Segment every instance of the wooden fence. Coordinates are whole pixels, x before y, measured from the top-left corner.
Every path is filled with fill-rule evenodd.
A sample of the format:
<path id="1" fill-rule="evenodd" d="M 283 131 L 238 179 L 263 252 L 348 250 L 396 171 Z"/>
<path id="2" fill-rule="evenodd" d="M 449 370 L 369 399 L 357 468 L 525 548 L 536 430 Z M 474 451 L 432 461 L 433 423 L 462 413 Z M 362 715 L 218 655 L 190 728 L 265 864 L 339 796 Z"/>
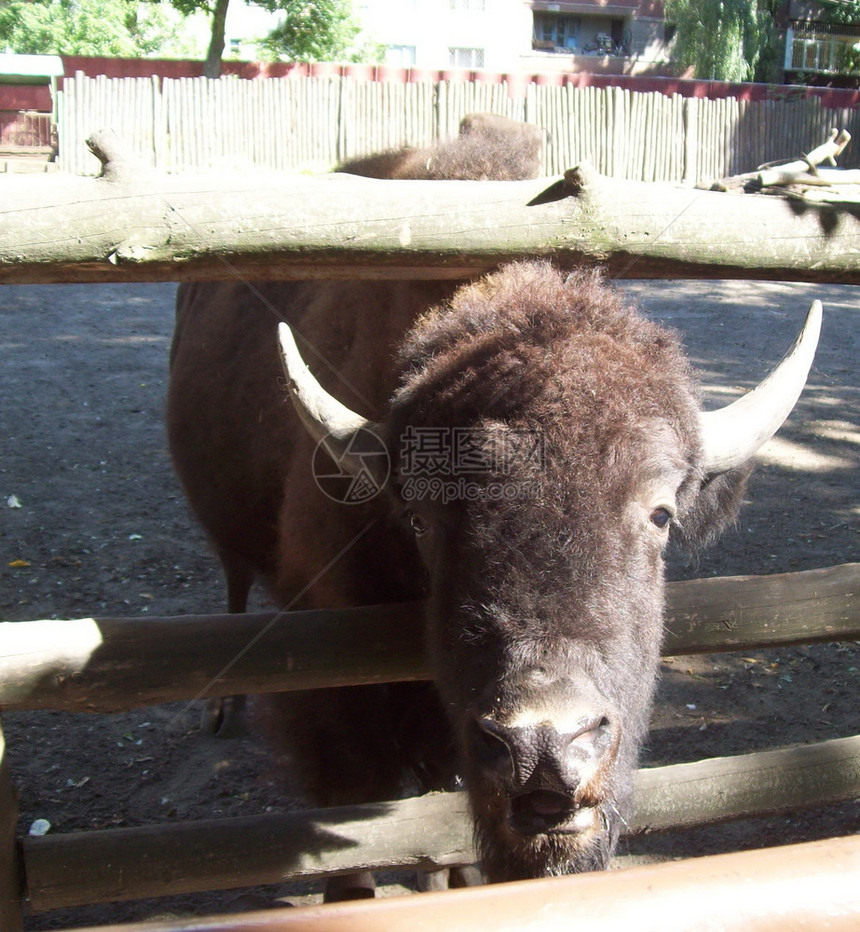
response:
<path id="1" fill-rule="evenodd" d="M 297 613 L 275 626 L 270 615 L 19 622 L 0 625 L 5 654 L 0 670 L 0 705 L 5 709 L 48 708 L 95 712 L 118 711 L 162 701 L 195 698 L 202 684 L 213 684 L 210 694 L 298 689 L 428 677 L 420 644 L 420 607 L 412 605 Z M 17 861 L 31 911 L 95 903 L 329 876 L 352 869 L 406 868 L 435 869 L 468 863 L 475 858 L 464 795 L 456 792 L 376 805 L 25 838 Z M 853 798 L 860 793 L 860 735 L 796 748 L 641 770 L 636 781 L 636 813 L 626 831 L 657 831 L 705 824 Z M 777 576 L 695 580 L 669 585 L 666 655 L 860 638 L 860 565 L 850 565 Z M 15 815 L 7 775 L 2 774 L 2 736 L 0 732 L 0 869 L 1 919 L 4 932 L 19 930 L 14 911 L 20 891 L 8 862 L 15 861 Z M 191 677 L 186 664 L 191 643 L 198 659 Z M 265 650 L 247 648 L 266 629 Z M 291 656 L 289 671 L 272 659 Z"/>
<path id="2" fill-rule="evenodd" d="M 0 931 L 20 932 L 23 899 L 35 910 L 193 890 L 234 887 L 293 877 L 320 877 L 361 867 L 395 866 L 428 869 L 466 863 L 474 856 L 462 794 L 443 794 L 375 806 L 17 839 L 15 804 L 0 731 Z M 198 694 L 200 684 L 173 660 L 194 654 L 200 677 L 224 694 L 426 678 L 420 646 L 420 617 L 415 605 L 321 613 L 302 613 L 270 633 L 292 639 L 275 647 L 267 636 L 263 656 L 250 652 L 252 628 L 271 624 L 269 616 L 222 616 L 218 618 L 95 620 L 11 623 L 0 630 L 9 663 L 0 669 L 0 708 L 75 708 L 108 711 Z M 641 770 L 637 777 L 634 831 L 700 824 L 849 798 L 860 794 L 860 739 L 859 735 L 799 748 Z M 849 565 L 776 577 L 702 580 L 670 586 L 667 651 L 748 650 L 756 645 L 860 638 L 859 566 Z M 759 911 L 774 929 L 784 908 L 832 923 L 831 928 L 855 928 L 860 914 L 860 896 L 848 872 L 859 856 L 856 838 L 822 843 L 823 861 L 805 849 L 785 857 L 794 866 L 781 873 L 785 896 L 766 885 L 774 871 L 749 871 L 762 881 Z M 533 890 L 542 904 L 510 915 L 543 915 L 537 928 L 548 928 L 580 900 L 576 891 L 597 883 L 603 892 L 592 901 L 586 921 L 594 922 L 619 904 L 639 919 L 644 905 L 633 881 L 605 875 L 597 879 L 573 877 L 554 887 L 517 885 L 525 897 Z M 404 907 L 414 918 L 383 921 L 389 906 L 357 923 L 354 905 L 325 911 L 326 928 L 416 928 L 415 914 L 429 917 L 424 929 L 474 928 L 479 920 L 470 913 L 470 926 L 456 925 L 441 904 L 459 901 L 436 897 Z M 738 898 L 737 876 L 747 877 L 746 867 L 732 867 L 719 888 L 693 864 L 677 882 L 689 903 L 711 894 L 715 905 L 678 928 L 700 928 L 714 920 L 714 910 Z M 288 921 L 274 915 L 238 921 L 162 922 L 147 927 L 150 931 L 279 929 Z M 504 894 L 487 889 L 458 902 L 480 901 L 481 917 L 504 912 Z M 289 670 L 265 664 L 283 655 L 294 658 Z M 299 926 L 316 929 L 313 911 L 308 919 L 295 910 Z M 675 912 L 664 912 L 648 928 L 659 928 Z M 756 899 L 760 890 L 745 883 L 743 893 Z M 513 929 L 509 915 L 492 926 Z M 320 850 L 322 837 L 331 837 L 330 848 Z M 810 868 L 818 884 L 810 896 Z M 649 893 L 658 885 L 653 876 L 646 884 Z M 226 666 L 221 651 L 238 662 Z M 144 105 L 129 98 L 128 109 Z M 183 639 L 193 650 L 176 647 Z"/>
<path id="3" fill-rule="evenodd" d="M 58 94 L 59 168 L 78 174 L 97 174 L 99 162 L 85 151 L 84 140 L 95 131 L 111 127 L 151 165 L 170 172 L 207 168 L 264 168 L 282 171 L 323 170 L 343 159 L 404 145 L 423 146 L 456 134 L 460 118 L 469 111 L 492 111 L 542 126 L 548 134 L 544 173 L 552 176 L 586 159 L 602 174 L 635 180 L 692 183 L 753 169 L 762 162 L 799 156 L 823 142 L 834 125 L 860 136 L 860 110 L 824 108 L 819 98 L 752 101 L 729 98 L 711 100 L 607 88 L 454 81 L 408 83 L 358 80 L 350 76 L 273 78 L 256 80 L 188 78 L 88 78 L 79 73 Z M 860 166 L 860 155 L 849 148 L 842 160 L 843 167 Z"/>

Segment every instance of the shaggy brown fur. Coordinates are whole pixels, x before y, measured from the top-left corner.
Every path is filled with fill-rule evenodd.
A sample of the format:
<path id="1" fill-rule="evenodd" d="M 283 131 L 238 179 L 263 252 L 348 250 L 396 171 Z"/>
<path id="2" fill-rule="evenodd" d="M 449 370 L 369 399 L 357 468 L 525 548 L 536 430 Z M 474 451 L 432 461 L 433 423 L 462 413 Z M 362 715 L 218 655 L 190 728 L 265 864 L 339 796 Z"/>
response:
<path id="1" fill-rule="evenodd" d="M 380 179 L 415 180 L 524 180 L 539 177 L 544 137 L 543 131 L 535 125 L 517 122 L 496 114 L 476 113 L 467 115 L 461 122 L 458 137 L 440 145 L 422 149 L 401 149 L 347 161 L 338 167 L 337 171 Z"/>
<path id="2" fill-rule="evenodd" d="M 282 604 L 300 607 L 338 607 L 421 597 L 423 572 L 407 536 L 394 573 L 386 551 L 393 537 L 390 517 L 379 518 L 355 545 L 350 539 L 379 509 L 355 505 L 346 521 L 343 508 L 320 495 L 309 468 L 314 447 L 280 392 L 281 369 L 276 346 L 276 322 L 287 319 L 315 352 L 307 352 L 308 363 L 323 384 L 347 404 L 372 416 L 381 416 L 396 385 L 392 362 L 399 340 L 418 316 L 454 291 L 450 282 L 243 283 L 197 283 L 180 285 L 177 295 L 177 321 L 172 349 L 167 421 L 171 455 L 192 507 L 216 547 L 227 581 L 229 611 L 244 612 L 251 583 L 259 578 Z M 406 765 L 418 775 L 404 777 L 400 750 L 421 742 L 444 751 L 451 744 L 447 726 L 415 728 L 415 721 L 443 721 L 435 691 L 426 684 L 395 684 L 390 686 L 285 697 L 269 716 L 291 733 L 296 768 L 311 797 L 321 804 L 392 798 L 401 793 L 404 782 L 437 787 L 450 784 L 451 774 L 426 762 L 445 757 L 444 753 L 406 753 Z M 343 165 L 343 170 L 375 177 L 427 179 L 429 161 L 434 177 L 499 180 L 535 177 L 540 171 L 542 131 L 489 113 L 465 116 L 458 138 L 427 151 L 403 150 Z M 346 546 L 349 551 L 297 601 L 293 598 Z M 310 707 L 315 725 L 308 727 Z"/>
<path id="3" fill-rule="evenodd" d="M 485 868 L 492 879 L 515 879 L 604 866 L 614 846 L 620 817 L 629 807 L 631 775 L 647 724 L 662 627 L 662 537 L 632 512 L 649 480 L 664 473 L 674 477 L 675 529 L 685 531 L 687 545 L 719 532 L 738 512 L 748 469 L 708 480 L 699 470 L 698 399 L 692 375 L 675 335 L 626 308 L 594 272 L 566 277 L 546 263 L 520 263 L 460 289 L 450 301 L 429 312 L 408 335 L 400 352 L 401 382 L 386 423 L 391 450 L 408 429 L 446 425 L 471 428 L 492 447 L 513 431 L 538 431 L 544 440 L 544 458 L 506 464 L 504 477 L 489 471 L 482 481 L 541 491 L 536 498 L 413 504 L 438 537 L 431 555 L 422 550 L 431 570 L 428 635 L 437 684 L 457 732 Z M 474 718 L 521 705 L 523 673 L 535 668 L 553 672 L 549 680 L 590 681 L 613 711 L 620 728 L 618 755 L 602 783 L 584 787 L 580 803 L 598 805 L 604 830 L 583 837 L 511 832 L 506 784 L 488 777 L 472 747 Z"/>
<path id="4" fill-rule="evenodd" d="M 286 695 L 273 700 L 272 713 L 311 799 L 319 805 L 378 800 L 467 781 L 485 868 L 493 881 L 604 867 L 615 843 L 651 701 L 662 627 L 664 506 L 675 512 L 673 531 L 693 542 L 735 517 L 747 471 L 712 478 L 701 475 L 694 381 L 675 336 L 625 307 L 594 273 L 566 276 L 542 262 L 514 264 L 457 291 L 432 283 L 213 284 L 180 286 L 168 410 L 172 454 L 194 509 L 218 547 L 228 579 L 231 611 L 242 610 L 252 578 L 260 578 L 280 604 L 291 608 L 348 606 L 427 597 L 427 639 L 436 684 L 403 684 Z M 323 496 L 310 473 L 314 445 L 283 396 L 275 338 L 276 320 L 285 318 L 304 339 L 305 356 L 323 386 L 360 413 L 382 421 L 395 472 L 384 494 L 362 505 L 344 506 Z M 409 469 L 405 439 L 410 431 L 454 428 L 470 432 L 470 488 L 449 500 L 413 494 L 416 481 L 441 478 Z M 522 455 L 521 438 L 540 438 L 540 456 Z"/>

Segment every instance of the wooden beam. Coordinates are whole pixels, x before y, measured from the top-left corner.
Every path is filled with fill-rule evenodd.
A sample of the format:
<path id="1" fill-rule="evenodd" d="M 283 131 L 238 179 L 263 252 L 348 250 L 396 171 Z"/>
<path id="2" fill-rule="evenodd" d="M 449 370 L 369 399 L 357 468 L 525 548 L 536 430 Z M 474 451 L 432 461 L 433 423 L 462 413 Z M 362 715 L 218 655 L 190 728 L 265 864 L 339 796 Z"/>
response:
<path id="1" fill-rule="evenodd" d="M 281 882 L 287 879 L 313 879 L 359 869 L 408 868 L 429 869 L 470 863 L 475 859 L 465 793 L 452 793 L 353 807 L 25 838 L 24 849 L 30 908 L 36 911 L 103 902 Z M 860 795 L 860 740 L 859 736 L 788 749 L 640 770 L 635 783 L 636 808 L 629 829 L 633 833 L 712 823 L 845 800 Z"/>
<path id="2" fill-rule="evenodd" d="M 25 839 L 24 847 L 29 909 L 38 912 L 70 906 L 278 883 L 286 879 L 311 880 L 361 869 L 433 869 L 474 862 L 475 858 L 465 793 L 443 793 L 396 801 L 327 809 L 51 835 Z"/>
<path id="3" fill-rule="evenodd" d="M 800 572 L 757 576 L 714 577 L 668 584 L 663 656 L 742 650 L 839 640 L 853 640 L 860 637 L 860 564 L 850 563 L 827 568 Z"/>
<path id="4" fill-rule="evenodd" d="M 790 811 L 812 806 L 843 801 L 860 796 L 860 735 L 789 748 L 638 770 L 635 787 L 636 809 L 632 827 L 635 832 L 667 830 L 728 821 L 749 817 Z"/>
<path id="5" fill-rule="evenodd" d="M 0 707 L 8 709 L 50 709 L 84 712 L 112 712 L 169 701 L 190 701 L 207 696 L 247 694 L 431 678 L 423 652 L 423 615 L 419 602 L 329 611 L 108 619 L 49 620 L 0 623 Z M 714 578 L 669 584 L 664 656 L 860 638 L 860 564 L 846 564 L 830 568 L 789 574 Z"/>
<path id="6" fill-rule="evenodd" d="M 616 278 L 757 278 L 820 282 L 860 283 L 860 254 L 847 246 L 860 238 L 860 218 L 847 206 L 796 204 L 779 196 L 732 195 L 660 183 L 644 183 L 600 176 L 582 164 L 559 177 L 518 182 L 382 181 L 341 174 L 310 177 L 278 173 L 170 176 L 109 171 L 99 179 L 58 174 L 0 177 L 0 282 L 108 281 L 357 278 L 457 278 L 478 274 L 512 258 L 552 257 L 564 267 L 600 263 Z"/>
<path id="7" fill-rule="evenodd" d="M 652 932 L 699 932 L 704 929 L 718 929 L 722 932 L 763 932 L 769 930 L 855 932 L 860 925 L 860 837 L 852 836 L 768 849 L 718 855 L 634 868 L 412 896 L 243 914 L 239 916 L 170 920 L 86 929 L 79 932 L 404 932 L 469 932 L 487 927 L 495 932 L 556 932 L 560 929 L 646 930 Z"/>
<path id="8" fill-rule="evenodd" d="M 23 914 L 21 868 L 19 856 L 17 836 L 17 801 L 10 777 L 2 726 L 0 721 L 0 928 L 5 932 L 23 932 L 22 918 Z"/>
<path id="9" fill-rule="evenodd" d="M 423 622 L 421 606 L 416 603 L 327 611 L 113 619 L 0 623 L 0 707 L 8 709 L 45 708 L 84 712 L 114 712 L 168 701 L 191 701 L 202 697 L 410 680 L 428 678 L 423 655 Z"/>

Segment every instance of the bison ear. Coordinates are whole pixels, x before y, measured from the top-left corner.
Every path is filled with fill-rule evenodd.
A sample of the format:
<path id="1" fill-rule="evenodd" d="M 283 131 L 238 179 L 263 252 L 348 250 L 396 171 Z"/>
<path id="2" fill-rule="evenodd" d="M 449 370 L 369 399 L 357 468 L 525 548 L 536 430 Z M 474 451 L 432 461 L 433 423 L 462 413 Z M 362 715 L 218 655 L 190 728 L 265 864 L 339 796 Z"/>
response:
<path id="1" fill-rule="evenodd" d="M 672 526 L 671 540 L 689 553 L 694 553 L 708 546 L 736 521 L 743 502 L 748 480 L 753 468 L 753 463 L 749 462 L 731 471 L 704 477 L 693 477 L 678 492 L 678 522 Z"/>

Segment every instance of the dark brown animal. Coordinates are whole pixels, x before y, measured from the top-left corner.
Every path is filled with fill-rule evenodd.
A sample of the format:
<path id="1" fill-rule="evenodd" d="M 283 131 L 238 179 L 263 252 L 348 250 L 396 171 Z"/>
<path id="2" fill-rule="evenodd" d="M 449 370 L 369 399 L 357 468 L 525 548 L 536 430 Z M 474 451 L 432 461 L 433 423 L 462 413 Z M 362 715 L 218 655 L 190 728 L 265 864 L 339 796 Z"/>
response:
<path id="1" fill-rule="evenodd" d="M 385 799 L 466 782 L 485 874 L 492 882 L 605 867 L 631 803 L 631 779 L 648 718 L 660 647 L 663 603 L 663 551 L 670 536 L 697 547 L 735 518 L 754 453 L 792 409 L 812 360 L 821 311 L 812 311 L 799 348 L 758 391 L 721 411 L 702 416 L 692 374 L 675 335 L 626 307 L 593 271 L 566 276 L 546 262 L 512 264 L 456 291 L 437 283 L 198 284 L 180 287 L 168 411 L 171 450 L 192 506 L 214 541 L 226 570 L 232 611 L 242 610 L 252 580 L 260 578 L 280 604 L 291 608 L 334 607 L 426 598 L 427 644 L 435 684 L 409 683 L 277 696 L 273 712 L 312 800 L 321 805 Z M 368 494 L 345 494 L 336 502 L 321 477 L 358 476 Z M 390 455 L 390 477 L 373 439 L 380 438 Z M 280 319 L 283 365 L 277 357 L 275 330 Z M 308 371 L 291 336 L 300 333 Z M 284 370 L 294 406 L 284 404 Z"/>
<path id="2" fill-rule="evenodd" d="M 518 122 L 496 114 L 474 113 L 465 116 L 460 124 L 458 138 L 436 146 L 421 149 L 407 148 L 380 153 L 344 162 L 337 171 L 381 179 L 418 180 L 522 180 L 539 176 L 545 134 L 537 125 Z"/>

